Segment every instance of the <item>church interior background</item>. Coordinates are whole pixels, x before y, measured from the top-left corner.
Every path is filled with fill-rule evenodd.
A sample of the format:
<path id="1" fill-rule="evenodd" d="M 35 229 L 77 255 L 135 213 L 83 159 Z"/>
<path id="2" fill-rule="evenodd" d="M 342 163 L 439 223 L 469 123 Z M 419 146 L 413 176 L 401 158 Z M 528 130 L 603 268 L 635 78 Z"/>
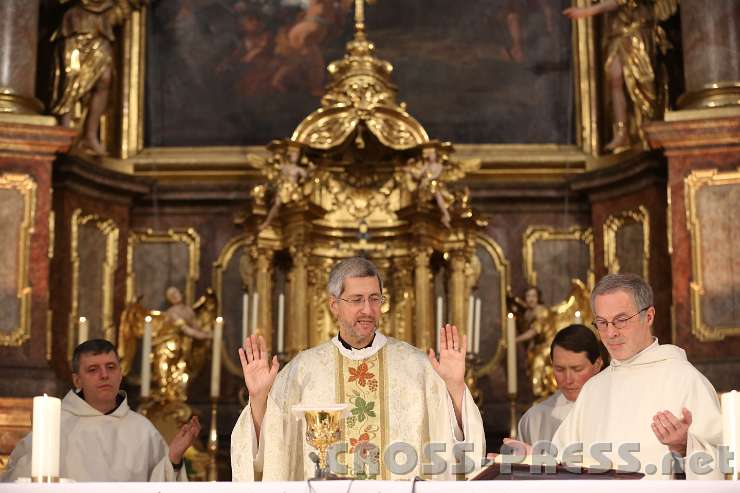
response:
<path id="1" fill-rule="evenodd" d="M 650 4 L 644 65 L 624 63 L 618 78 L 604 69 L 625 48 L 615 41 L 622 13 L 572 20 L 561 13 L 566 7 L 590 5 L 589 0 L 447 1 L 201 0 L 5 0 L 0 3 L 0 363 L 0 465 L 30 426 L 31 397 L 45 392 L 59 397 L 69 388 L 71 351 L 81 338 L 103 337 L 118 344 L 130 400 L 167 436 L 194 412 L 205 425 L 198 444 L 188 453 L 192 478 L 229 480 L 228 437 L 247 398 L 236 350 L 245 334 L 260 332 L 281 361 L 336 334 L 325 289 L 329 270 L 340 259 L 362 254 L 375 262 L 384 274 L 386 298 L 380 330 L 423 349 L 434 346 L 439 321 L 450 321 L 470 335 L 468 382 L 481 409 L 491 452 L 512 432 L 512 419 L 552 391 L 546 358 L 553 333 L 572 321 L 591 322 L 587 291 L 606 272 L 633 272 L 647 278 L 655 292 L 655 334 L 661 342 L 679 344 L 720 393 L 736 387 L 740 373 L 740 137 L 740 3 L 730 0 L 659 0 Z M 517 386 L 506 372 L 507 314 L 511 311 L 519 334 L 536 326 L 536 338 L 517 345 Z M 151 384 L 142 398 L 142 341 L 147 315 L 151 316 Z M 219 370 L 211 369 L 215 317 L 224 320 Z M 175 305 L 189 313 L 173 325 L 163 315 Z M 536 285 L 538 298 L 528 306 L 524 291 Z"/>

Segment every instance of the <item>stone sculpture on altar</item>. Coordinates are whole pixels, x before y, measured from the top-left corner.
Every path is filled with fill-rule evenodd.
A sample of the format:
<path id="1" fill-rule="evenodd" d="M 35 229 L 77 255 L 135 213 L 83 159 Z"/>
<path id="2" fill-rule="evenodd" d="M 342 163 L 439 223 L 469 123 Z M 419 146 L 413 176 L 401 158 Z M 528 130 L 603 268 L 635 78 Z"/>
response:
<path id="1" fill-rule="evenodd" d="M 53 68 L 53 99 L 50 106 L 51 113 L 59 117 L 63 126 L 71 126 L 76 104 L 81 103 L 86 113 L 80 135 L 79 148 L 94 155 L 105 155 L 105 150 L 99 139 L 100 119 L 106 109 L 112 85 L 114 67 L 113 54 L 113 44 L 115 40 L 114 28 L 125 21 L 134 9 L 139 9 L 147 0 L 78 0 L 65 12 L 60 27 L 52 34 L 51 41 L 56 44 Z"/>
<path id="2" fill-rule="evenodd" d="M 644 142 L 643 123 L 661 118 L 666 96 L 664 88 L 660 87 L 666 81 L 656 60 L 658 51 L 665 53 L 670 47 L 666 34 L 658 23 L 667 19 L 676 12 L 679 0 L 602 0 L 587 7 L 569 7 L 562 12 L 572 20 L 609 13 L 609 24 L 606 37 L 606 60 L 605 67 L 614 120 L 613 139 L 605 146 L 606 150 L 617 153 L 631 147 L 631 133 L 635 133 Z"/>

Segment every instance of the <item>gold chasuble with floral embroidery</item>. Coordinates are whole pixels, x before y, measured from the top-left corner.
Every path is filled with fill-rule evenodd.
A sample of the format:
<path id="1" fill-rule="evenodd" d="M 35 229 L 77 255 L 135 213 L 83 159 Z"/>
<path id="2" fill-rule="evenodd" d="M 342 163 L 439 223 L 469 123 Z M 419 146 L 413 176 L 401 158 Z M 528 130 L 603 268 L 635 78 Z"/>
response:
<path id="1" fill-rule="evenodd" d="M 357 350 L 344 348 L 337 338 L 297 354 L 279 373 L 269 394 L 266 412 L 257 441 L 249 404 L 242 412 L 233 430 L 231 449 L 233 481 L 273 480 L 278 481 L 310 479 L 314 476 L 315 466 L 308 456 L 314 449 L 305 442 L 305 423 L 291 412 L 294 405 L 316 406 L 341 403 L 349 405 L 342 432 L 347 451 L 338 455 L 338 463 L 348 468 L 340 474 L 356 478 L 379 479 L 411 479 L 417 476 L 428 479 L 447 480 L 459 477 L 453 467 L 453 447 L 467 447 L 466 457 L 474 467 L 465 476 L 472 477 L 486 453 L 481 415 L 467 390 L 463 399 L 462 430 L 458 428 L 451 400 L 444 383 L 433 369 L 424 352 L 404 342 L 376 333 L 371 347 Z"/>

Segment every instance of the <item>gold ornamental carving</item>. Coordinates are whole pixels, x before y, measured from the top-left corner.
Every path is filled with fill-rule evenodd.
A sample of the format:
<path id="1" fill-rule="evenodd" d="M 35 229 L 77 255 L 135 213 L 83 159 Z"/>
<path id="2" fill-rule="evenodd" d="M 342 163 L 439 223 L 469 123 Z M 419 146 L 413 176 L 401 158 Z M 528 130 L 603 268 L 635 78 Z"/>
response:
<path id="1" fill-rule="evenodd" d="M 696 170 L 684 179 L 684 193 L 686 204 L 686 214 L 687 228 L 690 234 L 691 248 L 692 280 L 690 284 L 692 323 L 692 333 L 701 341 L 721 341 L 727 337 L 740 335 L 740 326 L 736 323 L 729 326 L 712 326 L 705 322 L 703 314 L 703 304 L 706 293 L 706 274 L 703 267 L 706 245 L 703 241 L 701 227 L 702 218 L 699 210 L 698 195 L 703 189 L 731 185 L 740 186 L 740 169 L 730 172 L 721 172 L 715 168 L 707 170 Z"/>
<path id="2" fill-rule="evenodd" d="M 533 286 L 538 286 L 538 281 L 537 274 L 534 263 L 534 247 L 537 242 L 542 241 L 567 240 L 584 242 L 588 248 L 589 260 L 587 279 L 583 280 L 589 288 L 595 285 L 595 269 L 593 235 L 591 228 L 584 229 L 574 226 L 568 229 L 556 229 L 549 226 L 530 226 L 526 230 L 523 236 L 523 253 L 525 273 L 528 283 Z"/>
<path id="3" fill-rule="evenodd" d="M 102 284 L 98 287 L 102 294 L 102 302 L 100 318 L 102 324 L 100 328 L 105 339 L 111 341 L 115 340 L 116 329 L 113 315 L 114 277 L 118 262 L 118 251 L 119 229 L 114 220 L 94 214 L 83 214 L 82 209 L 75 209 L 71 219 L 71 257 L 72 269 L 71 306 L 68 327 L 68 355 L 70 359 L 74 348 L 78 341 L 76 335 L 79 317 L 87 314 L 79 312 L 80 292 L 80 263 L 86 259 L 80 259 L 80 228 L 86 225 L 93 225 L 96 229 L 105 239 L 105 245 L 104 260 L 102 266 Z"/>
<path id="4" fill-rule="evenodd" d="M 5 327 L 0 336 L 0 346 L 20 346 L 31 337 L 31 319 L 32 289 L 29 277 L 31 245 L 31 240 L 36 209 L 36 197 L 37 185 L 34 179 L 29 175 L 12 173 L 2 173 L 0 177 L 0 189 L 17 191 L 23 203 L 20 226 L 18 231 L 16 277 L 16 295 L 18 300 L 19 322 L 18 326 L 10 328 Z"/>

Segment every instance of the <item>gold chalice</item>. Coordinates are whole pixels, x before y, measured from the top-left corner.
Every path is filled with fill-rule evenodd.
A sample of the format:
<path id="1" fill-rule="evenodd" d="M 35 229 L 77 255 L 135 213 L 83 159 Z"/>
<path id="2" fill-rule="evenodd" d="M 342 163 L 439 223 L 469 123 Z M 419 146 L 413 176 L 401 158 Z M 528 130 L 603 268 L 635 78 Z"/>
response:
<path id="1" fill-rule="evenodd" d="M 318 453 L 317 478 L 324 478 L 329 477 L 331 473 L 328 466 L 327 453 L 329 448 L 340 441 L 342 437 L 341 425 L 348 406 L 344 404 L 332 404 L 328 405 L 308 406 L 297 405 L 292 408 L 294 414 L 298 416 L 302 415 L 306 424 L 305 438 L 307 443 L 316 449 Z"/>

